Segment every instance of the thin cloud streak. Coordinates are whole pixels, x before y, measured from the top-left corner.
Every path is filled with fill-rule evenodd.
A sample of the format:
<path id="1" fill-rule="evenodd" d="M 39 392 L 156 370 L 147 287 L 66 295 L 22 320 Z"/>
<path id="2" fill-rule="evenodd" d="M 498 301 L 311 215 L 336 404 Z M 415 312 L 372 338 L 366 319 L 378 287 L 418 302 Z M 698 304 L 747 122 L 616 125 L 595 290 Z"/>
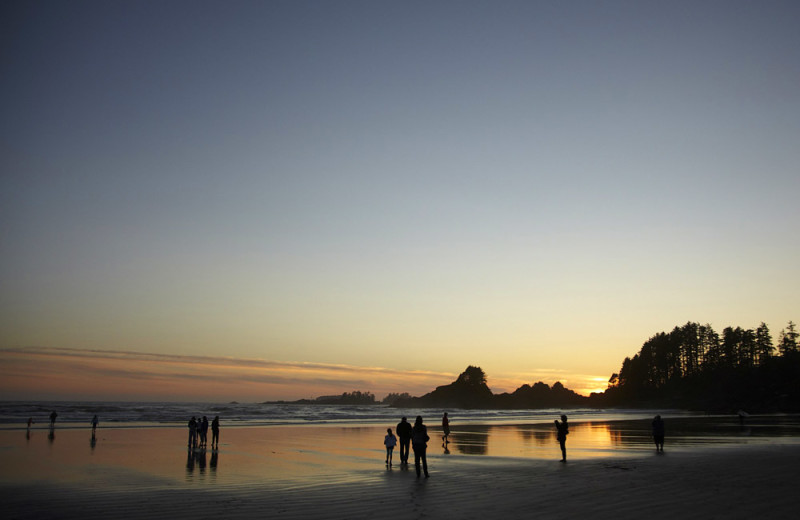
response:
<path id="1" fill-rule="evenodd" d="M 231 400 L 254 401 L 307 398 L 356 390 L 374 392 L 379 399 L 390 392 L 409 392 L 416 396 L 429 391 L 434 387 L 451 381 L 456 374 L 424 371 L 403 371 L 377 367 L 364 367 L 332 364 L 280 362 L 222 357 L 166 355 L 148 353 L 34 347 L 0 349 L 0 386 L 4 395 L 17 399 L 39 398 L 52 399 L 79 394 L 79 399 L 102 399 L 110 392 L 116 398 L 174 400 Z"/>
<path id="2" fill-rule="evenodd" d="M 371 391 L 379 399 L 391 392 L 408 392 L 412 395 L 422 395 L 455 379 L 456 373 L 424 371 L 405 371 L 386 368 L 300 362 L 288 362 L 222 357 L 169 355 L 124 351 L 32 347 L 0 349 L 0 387 L 9 399 L 80 399 L 163 400 L 244 401 L 289 400 L 335 394 L 351 390 Z M 512 392 L 521 385 L 542 381 L 552 385 L 557 380 L 581 393 L 603 390 L 598 381 L 605 378 L 587 375 L 572 375 L 556 369 L 543 369 L 524 375 L 489 377 L 489 385 L 495 393 Z"/>

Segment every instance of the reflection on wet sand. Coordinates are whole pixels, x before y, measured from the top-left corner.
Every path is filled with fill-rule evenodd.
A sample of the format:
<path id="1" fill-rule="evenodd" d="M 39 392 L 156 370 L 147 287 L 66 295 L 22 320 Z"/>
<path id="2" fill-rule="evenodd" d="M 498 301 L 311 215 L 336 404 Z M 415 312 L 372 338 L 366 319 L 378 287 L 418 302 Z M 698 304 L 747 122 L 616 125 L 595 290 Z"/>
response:
<path id="1" fill-rule="evenodd" d="M 197 468 L 197 475 L 201 477 L 205 475 L 206 466 L 208 467 L 212 475 L 216 472 L 218 466 L 219 456 L 219 451 L 216 449 L 211 449 L 210 458 L 207 465 L 207 457 L 208 451 L 204 448 L 187 449 L 186 470 L 186 475 L 187 481 L 191 481 Z"/>
<path id="2" fill-rule="evenodd" d="M 59 443 L 54 443 L 55 433 L 26 431 L 25 438 L 17 431 L 0 431 L 0 448 L 4 449 L 4 466 L 0 479 L 15 483 L 36 481 L 43 476 L 65 478 L 91 485 L 110 485 L 101 480 L 103 472 L 84 470 L 95 466 L 127 468 L 192 486 L 203 484 L 274 483 L 293 486 L 306 483 L 357 480 L 363 472 L 384 471 L 385 448 L 382 443 L 386 428 L 382 426 L 304 426 L 233 428 L 226 430 L 226 443 L 221 445 L 220 451 L 186 450 L 183 428 L 104 429 L 102 449 L 86 444 L 87 429 L 59 429 Z M 523 459 L 558 460 L 561 456 L 553 424 L 493 425 L 458 424 L 452 431 L 444 447 L 429 444 L 429 465 L 433 473 L 444 471 L 461 457 L 481 456 Z M 665 416 L 666 452 L 675 449 L 692 450 L 722 443 L 774 442 L 775 437 L 800 437 L 800 420 L 797 416 L 750 418 L 743 428 L 735 417 L 681 419 Z M 571 424 L 567 444 L 570 460 L 615 456 L 653 450 L 651 419 Z M 226 464 L 218 466 L 223 452 Z"/>
<path id="3" fill-rule="evenodd" d="M 447 454 L 451 452 L 466 455 L 477 455 L 548 458 L 559 457 L 559 450 L 555 428 L 548 424 L 527 425 L 461 425 L 451 431 L 450 440 L 440 453 Z M 734 419 L 727 417 L 696 419 L 666 419 L 666 447 L 688 447 L 740 443 L 743 437 L 749 437 L 751 442 L 760 438 L 788 436 L 800 436 L 800 420 L 795 416 L 765 418 L 761 422 L 754 420 L 743 426 Z M 626 450 L 637 451 L 654 449 L 651 419 L 633 421 L 591 422 L 571 424 L 566 446 L 573 455 L 583 458 L 612 456 Z"/>
<path id="4" fill-rule="evenodd" d="M 484 426 L 464 426 L 455 431 L 451 430 L 449 444 L 453 445 L 458 453 L 470 455 L 485 455 L 488 448 L 488 439 L 490 427 Z"/>
<path id="5" fill-rule="evenodd" d="M 186 470 L 187 478 L 191 477 L 196 469 L 197 469 L 200 476 L 204 475 L 207 464 L 207 450 L 202 448 L 188 449 L 187 451 Z M 211 456 L 211 466 L 212 470 L 216 470 L 218 459 L 218 454 L 215 449 Z"/>
<path id="6" fill-rule="evenodd" d="M 468 455 L 485 455 L 519 457 L 531 456 L 539 458 L 560 457 L 560 451 L 554 426 L 547 424 L 535 425 L 463 425 L 451 431 L 451 444 L 457 453 Z M 583 453 L 583 456 L 601 456 L 607 454 L 608 449 L 615 443 L 607 424 L 579 423 L 571 426 L 567 443 L 570 448 Z"/>
<path id="7" fill-rule="evenodd" d="M 532 444 L 540 447 L 555 442 L 556 436 L 556 432 L 548 425 L 546 429 L 543 428 L 537 429 L 530 427 L 520 426 L 516 426 L 517 432 L 524 444 Z"/>
<path id="8" fill-rule="evenodd" d="M 734 417 L 727 416 L 707 417 L 701 420 L 684 418 L 665 418 L 665 443 L 666 449 L 677 446 L 684 447 L 731 444 L 741 442 L 743 437 L 754 441 L 771 437 L 800 437 L 800 419 L 796 416 L 768 416 L 756 417 L 744 426 Z M 629 449 L 654 447 L 650 421 L 618 421 L 608 423 L 607 427 L 612 446 Z"/>

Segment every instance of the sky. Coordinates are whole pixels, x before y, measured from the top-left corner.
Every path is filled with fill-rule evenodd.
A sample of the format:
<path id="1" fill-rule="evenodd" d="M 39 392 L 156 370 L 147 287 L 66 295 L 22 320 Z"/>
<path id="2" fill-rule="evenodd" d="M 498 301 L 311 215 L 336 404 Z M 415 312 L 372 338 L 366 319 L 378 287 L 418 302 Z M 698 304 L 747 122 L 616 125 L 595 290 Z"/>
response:
<path id="1" fill-rule="evenodd" d="M 539 381 L 562 384 L 581 393 L 604 389 L 609 376 L 651 336 L 691 321 L 722 328 L 767 323 L 773 336 L 798 316 L 800 208 L 800 4 L 792 1 L 232 1 L 9 1 L 0 8 L 0 399 L 228 400 L 249 401 L 304 398 L 352 391 L 425 393 L 452 380 L 470 364 L 482 367 L 495 394 Z"/>

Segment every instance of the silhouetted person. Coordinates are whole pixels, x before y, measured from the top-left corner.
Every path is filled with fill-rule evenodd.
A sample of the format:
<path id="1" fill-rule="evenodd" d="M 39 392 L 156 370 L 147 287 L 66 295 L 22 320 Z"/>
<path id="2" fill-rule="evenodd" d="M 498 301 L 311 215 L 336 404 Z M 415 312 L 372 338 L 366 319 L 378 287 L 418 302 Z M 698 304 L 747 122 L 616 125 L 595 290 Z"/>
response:
<path id="1" fill-rule="evenodd" d="M 390 428 L 387 429 L 387 434 L 384 439 L 384 444 L 386 448 L 386 464 L 391 467 L 392 463 L 393 450 L 397 443 L 397 439 Z"/>
<path id="2" fill-rule="evenodd" d="M 31 427 L 34 422 L 32 418 L 30 416 L 27 422 L 27 427 L 29 431 Z"/>
<path id="3" fill-rule="evenodd" d="M 219 440 L 219 416 L 215 416 L 211 424 L 212 436 L 212 450 L 216 443 L 216 448 L 218 448 Z"/>
<path id="4" fill-rule="evenodd" d="M 92 428 L 92 437 L 96 436 L 95 435 L 99 420 L 98 421 L 98 416 L 95 414 L 91 422 Z"/>
<path id="5" fill-rule="evenodd" d="M 50 415 L 50 427 L 53 428 L 54 428 L 56 420 L 56 419 L 58 415 L 54 410 Z"/>
<path id="6" fill-rule="evenodd" d="M 562 462 L 566 462 L 566 449 L 565 445 L 568 433 L 569 433 L 568 427 L 567 416 L 565 415 L 561 415 L 561 423 L 557 420 L 554 421 L 557 431 L 557 439 L 559 443 L 562 454 Z"/>
<path id="7" fill-rule="evenodd" d="M 652 426 L 652 432 L 654 441 L 658 452 L 663 452 L 664 441 L 665 433 L 665 426 L 663 421 L 660 415 L 656 415 L 651 424 Z"/>
<path id="8" fill-rule="evenodd" d="M 445 412 L 442 419 L 443 443 L 445 447 L 448 442 L 448 437 L 450 433 L 448 414 Z"/>
<path id="9" fill-rule="evenodd" d="M 197 422 L 195 417 L 192 417 L 188 423 L 189 434 L 188 447 L 193 448 L 197 441 Z"/>
<path id="10" fill-rule="evenodd" d="M 415 460 L 415 466 L 417 477 L 420 477 L 421 471 L 421 464 L 426 478 L 429 477 L 426 454 L 427 444 L 429 438 L 426 427 L 421 416 L 417 416 L 415 423 L 412 429 L 412 448 L 414 452 Z"/>
<path id="11" fill-rule="evenodd" d="M 396 433 L 399 439 L 401 464 L 408 464 L 409 452 L 412 434 L 412 427 L 410 423 L 408 423 L 406 417 L 402 417 L 401 421 L 396 428 Z"/>
<path id="12" fill-rule="evenodd" d="M 200 438 L 202 446 L 205 448 L 207 444 L 207 435 L 209 424 L 207 417 L 203 415 L 202 421 L 200 425 Z"/>

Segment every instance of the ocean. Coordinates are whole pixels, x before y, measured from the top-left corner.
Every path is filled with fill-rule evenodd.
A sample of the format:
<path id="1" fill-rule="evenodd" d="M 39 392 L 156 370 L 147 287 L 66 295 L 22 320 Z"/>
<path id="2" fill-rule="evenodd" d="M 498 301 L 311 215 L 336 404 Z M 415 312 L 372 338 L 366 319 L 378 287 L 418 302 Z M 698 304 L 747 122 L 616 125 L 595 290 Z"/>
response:
<path id="1" fill-rule="evenodd" d="M 571 422 L 590 422 L 647 419 L 659 414 L 665 417 L 690 417 L 703 414 L 677 410 L 624 410 L 570 409 L 510 410 L 418 409 L 395 408 L 385 405 L 320 405 L 277 403 L 193 403 L 163 402 L 73 402 L 69 401 L 37 402 L 0 402 L 0 429 L 26 427 L 28 418 L 32 418 L 35 426 L 43 427 L 49 424 L 49 416 L 54 411 L 58 414 L 57 423 L 60 428 L 89 426 L 93 416 L 97 414 L 102 427 L 162 427 L 185 426 L 190 418 L 206 416 L 210 420 L 217 415 L 225 426 L 316 425 L 395 425 L 403 415 L 413 422 L 413 418 L 420 414 L 428 422 L 436 424 L 446 410 L 451 420 L 461 424 L 540 424 L 551 423 L 563 413 L 568 414 Z"/>

